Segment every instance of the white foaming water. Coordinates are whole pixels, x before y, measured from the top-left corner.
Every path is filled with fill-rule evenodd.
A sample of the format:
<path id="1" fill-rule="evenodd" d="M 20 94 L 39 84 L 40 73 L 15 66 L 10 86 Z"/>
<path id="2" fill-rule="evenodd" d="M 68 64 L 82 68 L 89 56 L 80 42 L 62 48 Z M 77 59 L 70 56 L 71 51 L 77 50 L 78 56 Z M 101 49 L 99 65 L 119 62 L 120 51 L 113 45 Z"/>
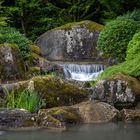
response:
<path id="1" fill-rule="evenodd" d="M 64 68 L 65 78 L 67 79 L 71 79 L 81 81 L 88 81 L 95 80 L 99 75 L 100 74 L 103 72 L 106 67 L 105 65 L 97 64 L 86 65 L 74 64 L 62 64 L 60 65 Z"/>

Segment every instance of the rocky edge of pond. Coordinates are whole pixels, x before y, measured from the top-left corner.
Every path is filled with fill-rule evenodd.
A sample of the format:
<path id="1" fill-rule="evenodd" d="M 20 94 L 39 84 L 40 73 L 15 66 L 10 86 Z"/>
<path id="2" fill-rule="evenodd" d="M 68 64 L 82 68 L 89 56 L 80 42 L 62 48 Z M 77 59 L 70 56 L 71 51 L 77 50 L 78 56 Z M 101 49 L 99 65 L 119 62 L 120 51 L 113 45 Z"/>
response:
<path id="1" fill-rule="evenodd" d="M 46 102 L 46 106 L 41 109 L 36 113 L 31 113 L 22 109 L 8 109 L 0 108 L 0 129 L 17 128 L 45 128 L 65 128 L 67 124 L 88 123 L 99 123 L 123 121 L 128 122 L 140 121 L 140 81 L 130 76 L 122 74 L 118 74 L 98 82 L 95 87 L 89 88 L 87 83 L 64 80 L 63 68 L 55 63 L 48 61 L 47 59 L 55 61 L 71 61 L 75 60 L 79 61 L 85 59 L 89 59 L 95 62 L 102 62 L 108 65 L 108 59 L 103 56 L 97 49 L 97 40 L 100 32 L 103 28 L 103 26 L 90 21 L 85 21 L 74 24 L 69 24 L 52 30 L 40 36 L 35 42 L 39 46 L 31 45 L 31 55 L 29 60 L 24 61 L 20 54 L 19 48 L 13 44 L 1 44 L 0 47 L 0 95 L 0 107 L 4 101 L 5 97 L 3 89 L 5 88 L 9 91 L 17 91 L 27 89 L 34 90 L 38 92 Z M 58 77 L 43 75 L 54 71 Z M 42 75 L 42 76 L 37 76 L 35 75 Z"/>
<path id="2" fill-rule="evenodd" d="M 79 87 L 60 78 L 45 76 L 40 76 L 34 77 L 30 80 L 15 83 L 11 84 L 4 84 L 0 86 L 1 87 L 0 91 L 2 92 L 3 87 L 7 87 L 8 90 L 17 90 L 27 88 L 33 88 L 39 91 L 43 98 L 43 99 L 47 99 L 48 103 L 44 109 L 40 109 L 38 113 L 33 114 L 25 110 L 15 109 L 14 110 L 10 109 L 0 109 L 0 128 L 11 128 L 30 127 L 34 127 L 38 128 L 42 127 L 53 128 L 65 128 L 66 124 L 92 123 L 96 123 L 115 122 L 120 121 L 129 122 L 140 121 L 140 91 L 139 93 L 140 82 L 136 79 L 126 75 L 120 74 L 113 77 L 97 83 L 97 86 L 91 89 L 83 88 Z M 53 97 L 53 102 L 51 102 L 52 100 Z M 2 102 L 2 96 L 1 99 Z"/>

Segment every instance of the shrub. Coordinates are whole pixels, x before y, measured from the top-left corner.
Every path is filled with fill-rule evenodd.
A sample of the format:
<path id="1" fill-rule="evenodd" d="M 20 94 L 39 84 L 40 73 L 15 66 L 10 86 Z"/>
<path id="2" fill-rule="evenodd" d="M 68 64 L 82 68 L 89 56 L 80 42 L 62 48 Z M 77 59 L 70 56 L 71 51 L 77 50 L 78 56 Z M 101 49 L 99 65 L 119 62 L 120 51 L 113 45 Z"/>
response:
<path id="1" fill-rule="evenodd" d="M 128 45 L 127 52 L 126 60 L 128 61 L 140 56 L 140 32 L 139 32 L 135 34 L 133 38 L 129 43 Z"/>
<path id="2" fill-rule="evenodd" d="M 133 10 L 135 11 L 130 11 L 123 15 L 116 18 L 122 20 L 129 19 L 140 22 L 140 10 Z"/>
<path id="3" fill-rule="evenodd" d="M 42 106 L 43 105 L 43 101 L 39 94 L 37 92 L 33 91 L 25 90 L 21 92 L 18 92 L 17 95 L 13 92 L 10 92 L 6 89 L 4 89 L 6 96 L 6 101 L 4 105 L 4 107 L 15 109 L 16 108 L 25 109 L 33 113 L 38 111 Z"/>
<path id="4" fill-rule="evenodd" d="M 119 62 L 120 62 L 124 61 L 126 56 L 126 52 L 127 46 L 129 42 L 130 41 L 137 30 L 138 26 L 137 22 L 133 21 L 135 20 L 126 19 L 124 20 L 115 20 L 107 24 L 105 28 L 100 34 L 98 41 L 98 48 L 106 55 L 110 57 L 117 58 Z"/>
<path id="5" fill-rule="evenodd" d="M 18 45 L 20 50 L 21 50 L 21 55 L 22 53 L 23 58 L 27 58 L 30 54 L 30 46 L 29 48 L 30 41 L 23 35 L 18 31 L 16 29 L 9 27 L 0 27 L 0 44 L 7 43 L 16 44 Z"/>
<path id="6" fill-rule="evenodd" d="M 137 56 L 137 57 L 131 60 L 127 61 L 124 62 L 118 65 L 116 65 L 109 67 L 103 72 L 99 78 L 100 79 L 104 79 L 115 74 L 120 73 L 128 74 L 129 75 L 137 78 L 140 79 L 140 62 L 139 64 L 140 60 L 140 55 Z"/>

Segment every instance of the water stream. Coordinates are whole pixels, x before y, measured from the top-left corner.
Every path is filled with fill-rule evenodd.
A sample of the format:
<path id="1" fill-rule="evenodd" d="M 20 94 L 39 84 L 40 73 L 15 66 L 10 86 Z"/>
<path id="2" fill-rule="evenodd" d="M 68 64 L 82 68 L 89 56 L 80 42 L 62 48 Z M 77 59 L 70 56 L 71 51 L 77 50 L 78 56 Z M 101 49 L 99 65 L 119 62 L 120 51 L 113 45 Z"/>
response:
<path id="1" fill-rule="evenodd" d="M 66 80 L 67 79 L 69 79 L 81 81 L 88 81 L 95 80 L 99 75 L 100 74 L 103 72 L 106 67 L 105 65 L 101 64 L 61 64 L 62 68 L 63 67 Z"/>

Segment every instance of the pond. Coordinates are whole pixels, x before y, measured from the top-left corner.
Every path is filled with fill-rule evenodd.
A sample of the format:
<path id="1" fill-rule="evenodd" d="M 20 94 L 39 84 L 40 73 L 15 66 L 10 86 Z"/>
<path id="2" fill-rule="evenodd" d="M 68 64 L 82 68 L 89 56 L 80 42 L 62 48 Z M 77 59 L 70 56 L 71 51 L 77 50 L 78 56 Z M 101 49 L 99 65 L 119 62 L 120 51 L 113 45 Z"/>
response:
<path id="1" fill-rule="evenodd" d="M 140 138 L 140 123 L 126 123 L 128 124 L 122 123 L 109 123 L 105 124 L 90 124 L 78 125 L 66 128 L 68 129 L 64 131 L 60 130 L 53 130 L 43 129 L 37 130 L 19 131 L 0 131 L 0 140 L 139 140 Z"/>

